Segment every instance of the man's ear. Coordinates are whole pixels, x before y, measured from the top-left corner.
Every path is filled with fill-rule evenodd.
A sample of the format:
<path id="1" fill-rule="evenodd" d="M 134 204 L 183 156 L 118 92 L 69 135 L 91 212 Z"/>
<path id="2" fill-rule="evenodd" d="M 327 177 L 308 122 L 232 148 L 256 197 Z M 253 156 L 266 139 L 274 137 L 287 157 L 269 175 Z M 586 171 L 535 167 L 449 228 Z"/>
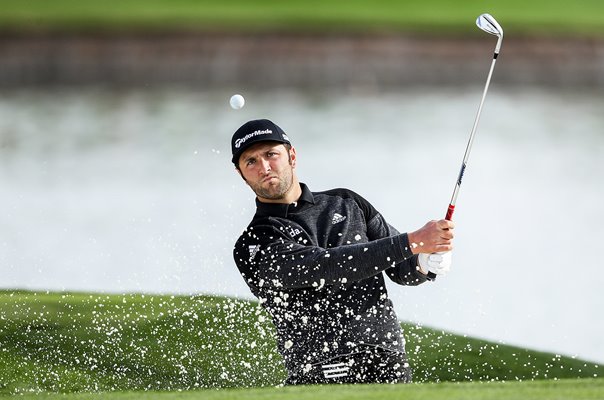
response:
<path id="1" fill-rule="evenodd" d="M 291 166 L 295 168 L 296 166 L 297 157 L 296 156 L 296 151 L 294 147 L 291 147 L 289 151 L 290 155 L 290 157 L 291 163 L 290 161 Z"/>

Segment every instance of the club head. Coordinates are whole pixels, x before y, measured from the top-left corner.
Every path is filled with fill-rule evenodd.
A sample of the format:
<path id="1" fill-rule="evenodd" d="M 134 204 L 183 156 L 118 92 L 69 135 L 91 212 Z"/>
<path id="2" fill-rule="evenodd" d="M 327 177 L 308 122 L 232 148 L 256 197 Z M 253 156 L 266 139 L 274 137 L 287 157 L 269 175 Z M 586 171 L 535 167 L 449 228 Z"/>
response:
<path id="1" fill-rule="evenodd" d="M 479 16 L 476 21 L 476 25 L 482 30 L 490 34 L 497 36 L 498 40 L 496 48 L 495 53 L 499 53 L 499 52 L 503 38 L 503 30 L 494 17 L 487 13 L 484 13 Z"/>

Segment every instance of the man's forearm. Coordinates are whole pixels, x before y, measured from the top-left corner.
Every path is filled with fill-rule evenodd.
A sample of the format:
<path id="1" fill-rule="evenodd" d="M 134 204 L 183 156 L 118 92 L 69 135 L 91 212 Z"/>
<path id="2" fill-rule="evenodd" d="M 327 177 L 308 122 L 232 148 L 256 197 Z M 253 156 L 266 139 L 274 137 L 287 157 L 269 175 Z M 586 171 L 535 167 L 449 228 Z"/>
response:
<path id="1" fill-rule="evenodd" d="M 417 255 L 416 255 L 408 259 L 385 271 L 389 278 L 394 282 L 401 285 L 412 286 L 418 285 L 427 281 L 427 274 L 420 269 Z"/>
<path id="2" fill-rule="evenodd" d="M 369 242 L 324 249 L 319 247 L 300 245 L 292 242 L 274 243 L 263 251 L 257 265 L 256 274 L 267 284 L 278 287 L 289 288 L 311 287 L 326 284 L 338 284 L 362 280 L 375 275 L 404 261 L 413 256 L 411 252 L 406 233 Z"/>

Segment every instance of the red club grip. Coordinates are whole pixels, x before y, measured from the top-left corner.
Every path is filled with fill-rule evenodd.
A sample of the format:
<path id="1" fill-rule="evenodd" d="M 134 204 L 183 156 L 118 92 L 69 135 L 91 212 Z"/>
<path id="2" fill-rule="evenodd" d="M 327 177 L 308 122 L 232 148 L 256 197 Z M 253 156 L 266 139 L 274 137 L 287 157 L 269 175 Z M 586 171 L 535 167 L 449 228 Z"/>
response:
<path id="1" fill-rule="evenodd" d="M 449 221 L 451 221 L 455 209 L 455 205 L 451 204 L 448 207 L 447 213 L 445 219 Z M 432 272 L 428 272 L 427 277 L 427 279 L 431 281 L 435 280 L 436 276 L 436 274 Z"/>
<path id="2" fill-rule="evenodd" d="M 453 214 L 455 209 L 455 205 L 452 205 L 450 204 L 447 211 L 445 219 L 451 221 L 452 219 Z"/>

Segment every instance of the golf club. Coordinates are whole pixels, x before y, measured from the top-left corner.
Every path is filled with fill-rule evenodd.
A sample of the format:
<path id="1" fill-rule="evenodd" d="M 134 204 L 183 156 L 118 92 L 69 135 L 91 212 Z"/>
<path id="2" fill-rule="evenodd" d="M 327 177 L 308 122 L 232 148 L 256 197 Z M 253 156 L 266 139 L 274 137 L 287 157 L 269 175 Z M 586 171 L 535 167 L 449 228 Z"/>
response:
<path id="1" fill-rule="evenodd" d="M 490 14 L 486 13 L 480 15 L 476 21 L 476 25 L 482 30 L 490 34 L 497 36 L 498 40 L 495 48 L 493 58 L 477 113 L 474 122 L 466 149 L 461 167 L 451 200 L 449 204 L 445 218 L 447 220 L 452 220 L 456 202 L 461 184 L 475 136 L 483 105 L 489 86 L 491 78 L 501 46 L 503 38 L 503 29 Z M 432 280 L 437 276 L 432 272 L 428 272 L 428 278 Z"/>
<path id="2" fill-rule="evenodd" d="M 498 40 L 495 48 L 493 58 L 488 75 L 482 96 L 467 145 L 458 177 L 451 200 L 449 204 L 445 219 L 447 220 L 451 220 L 455 209 L 455 205 L 458 195 L 460 187 L 466 167 L 475 136 L 485 98 L 488 90 L 491 78 L 501 46 L 503 38 L 503 29 L 490 14 L 486 13 L 480 15 L 476 21 L 476 25 L 482 30 L 490 34 L 497 36 Z"/>

